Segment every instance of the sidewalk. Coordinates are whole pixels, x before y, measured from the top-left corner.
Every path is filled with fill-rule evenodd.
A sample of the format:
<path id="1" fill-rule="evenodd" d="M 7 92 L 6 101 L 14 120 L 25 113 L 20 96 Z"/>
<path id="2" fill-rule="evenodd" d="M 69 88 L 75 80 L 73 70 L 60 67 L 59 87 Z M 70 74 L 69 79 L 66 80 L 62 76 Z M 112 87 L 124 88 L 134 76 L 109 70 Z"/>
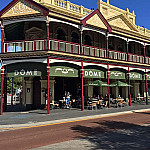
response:
<path id="1" fill-rule="evenodd" d="M 38 110 L 19 112 L 4 112 L 3 115 L 0 116 L 0 131 L 10 129 L 12 129 L 24 127 L 38 126 L 42 125 L 59 123 L 62 122 L 66 122 L 86 119 L 90 119 L 94 118 L 110 116 L 122 114 L 127 113 L 131 113 L 135 111 L 150 111 L 150 105 L 143 105 L 131 104 L 133 105 L 129 107 L 129 106 L 114 108 L 105 108 L 98 110 L 86 110 L 82 111 L 79 109 L 71 108 L 73 109 L 58 109 L 50 110 L 50 114 L 48 115 L 46 110 Z"/>

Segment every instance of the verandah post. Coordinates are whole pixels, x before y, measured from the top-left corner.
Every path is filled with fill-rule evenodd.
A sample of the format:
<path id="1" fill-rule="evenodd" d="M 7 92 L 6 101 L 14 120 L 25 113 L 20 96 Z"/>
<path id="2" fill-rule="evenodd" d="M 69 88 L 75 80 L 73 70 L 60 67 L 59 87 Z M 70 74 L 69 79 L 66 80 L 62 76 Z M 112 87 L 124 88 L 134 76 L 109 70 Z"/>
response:
<path id="1" fill-rule="evenodd" d="M 83 37 L 83 33 L 82 26 L 80 28 L 80 54 L 83 55 L 83 51 L 82 46 L 83 42 L 82 44 Z"/>
<path id="2" fill-rule="evenodd" d="M 128 89 L 129 94 L 128 92 L 129 95 L 129 106 L 131 106 L 131 97 L 130 86 L 129 85 Z M 130 68 L 128 66 L 128 84 L 130 85 Z"/>
<path id="3" fill-rule="evenodd" d="M 84 111 L 84 102 L 83 89 L 83 61 L 81 61 L 81 78 L 82 82 L 81 80 L 82 84 L 82 111 Z"/>
<path id="4" fill-rule="evenodd" d="M 147 80 L 147 70 L 145 68 L 145 79 L 146 91 L 146 105 L 148 105 L 148 93 Z"/>
<path id="5" fill-rule="evenodd" d="M 47 27 L 47 50 L 49 50 L 49 19 L 47 15 L 46 25 Z"/>
<path id="6" fill-rule="evenodd" d="M 48 91 L 47 104 L 47 114 L 50 114 L 50 71 L 49 58 L 47 58 L 47 70 L 48 82 L 47 81 L 48 85 L 47 88 L 48 86 Z"/>
<path id="7" fill-rule="evenodd" d="M 129 45 L 128 38 L 127 39 L 127 52 L 126 50 L 127 56 L 127 61 L 129 61 L 129 47 L 128 49 Z"/>
<path id="8" fill-rule="evenodd" d="M 144 63 L 146 63 L 146 47 L 144 42 Z"/>
<path id="9" fill-rule="evenodd" d="M 4 26 L 2 25 L 2 21 L 1 24 L 1 53 L 4 53 L 4 42 L 3 44 L 4 36 Z"/>
<path id="10" fill-rule="evenodd" d="M 0 115 L 4 114 L 3 113 L 3 80 L 4 72 L 4 68 L 2 64 L 1 65 L 1 108 Z"/>
<path id="11" fill-rule="evenodd" d="M 108 108 L 110 108 L 110 88 L 108 85 Z M 107 65 L 107 84 L 109 85 L 109 65 Z"/>
<path id="12" fill-rule="evenodd" d="M 108 45 L 108 33 L 106 33 L 106 56 L 104 57 L 109 58 Z"/>

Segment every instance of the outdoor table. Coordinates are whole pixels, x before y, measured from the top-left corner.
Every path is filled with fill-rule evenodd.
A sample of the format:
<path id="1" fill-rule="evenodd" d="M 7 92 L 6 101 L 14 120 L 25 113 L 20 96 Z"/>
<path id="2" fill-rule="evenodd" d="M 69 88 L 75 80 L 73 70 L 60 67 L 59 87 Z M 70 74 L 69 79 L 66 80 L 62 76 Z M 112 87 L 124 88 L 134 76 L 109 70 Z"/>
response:
<path id="1" fill-rule="evenodd" d="M 64 108 L 66 105 L 66 100 L 59 100 L 59 104 L 60 108 Z"/>
<path id="2" fill-rule="evenodd" d="M 137 96 L 139 97 L 135 98 L 137 99 L 137 102 L 142 103 L 140 102 L 144 101 L 144 97 Z"/>
<path id="3" fill-rule="evenodd" d="M 123 102 L 124 104 L 124 99 L 122 98 L 117 98 L 112 100 L 115 101 L 116 107 L 118 107 L 118 104 L 122 106 Z"/>

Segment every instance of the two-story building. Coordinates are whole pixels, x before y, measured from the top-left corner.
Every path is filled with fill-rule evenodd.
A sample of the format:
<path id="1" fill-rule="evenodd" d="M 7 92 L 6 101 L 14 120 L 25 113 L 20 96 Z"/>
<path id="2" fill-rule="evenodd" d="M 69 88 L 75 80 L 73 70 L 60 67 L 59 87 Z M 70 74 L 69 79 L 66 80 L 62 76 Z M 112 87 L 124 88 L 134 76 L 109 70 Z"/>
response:
<path id="1" fill-rule="evenodd" d="M 1 85 L 1 95 L 5 95 L 1 99 L 1 115 L 3 110 L 3 101 L 4 103 L 4 108 L 7 104 L 7 77 L 22 77 L 23 83 L 23 98 L 21 103 L 28 109 L 35 109 L 44 108 L 46 101 L 46 96 L 48 100 L 48 106 L 47 110 L 49 114 L 50 101 L 53 100 L 57 101 L 63 98 L 65 91 L 71 92 L 72 98 L 82 97 L 82 110 L 84 110 L 84 99 L 94 95 L 109 95 L 109 108 L 110 106 L 110 96 L 116 97 L 120 94 L 124 99 L 129 98 L 129 104 L 131 107 L 131 98 L 135 99 L 139 94 L 144 97 L 146 97 L 146 104 L 148 104 L 148 80 L 150 80 L 150 32 L 147 28 L 140 27 L 135 24 L 135 12 L 129 12 L 129 9 L 123 10 L 109 4 L 109 0 L 105 4 L 102 0 L 98 0 L 96 10 L 91 10 L 64 0 L 13 0 L 0 12 L 1 28 Z M 84 87 L 84 85 L 98 79 L 109 84 L 115 81 L 121 81 L 133 86 L 134 87 L 100 87 L 96 88 L 91 86 Z"/>

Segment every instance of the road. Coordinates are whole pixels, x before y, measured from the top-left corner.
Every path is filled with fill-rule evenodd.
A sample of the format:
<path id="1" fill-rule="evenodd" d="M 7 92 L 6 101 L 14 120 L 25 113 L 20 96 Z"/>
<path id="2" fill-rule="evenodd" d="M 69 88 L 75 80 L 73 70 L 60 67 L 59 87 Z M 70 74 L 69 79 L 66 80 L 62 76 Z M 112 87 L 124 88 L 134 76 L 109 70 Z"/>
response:
<path id="1" fill-rule="evenodd" d="M 135 113 L 106 117 L 78 121 L 72 122 L 60 123 L 53 125 L 47 125 L 36 127 L 21 128 L 21 129 L 5 131 L 0 133 L 0 150 L 13 150 L 38 149 L 38 147 L 42 147 L 42 149 L 82 149 L 137 149 L 150 149 L 150 144 L 149 140 L 150 134 L 150 112 L 135 112 Z M 48 147 L 44 147 L 43 146 L 49 145 Z"/>

